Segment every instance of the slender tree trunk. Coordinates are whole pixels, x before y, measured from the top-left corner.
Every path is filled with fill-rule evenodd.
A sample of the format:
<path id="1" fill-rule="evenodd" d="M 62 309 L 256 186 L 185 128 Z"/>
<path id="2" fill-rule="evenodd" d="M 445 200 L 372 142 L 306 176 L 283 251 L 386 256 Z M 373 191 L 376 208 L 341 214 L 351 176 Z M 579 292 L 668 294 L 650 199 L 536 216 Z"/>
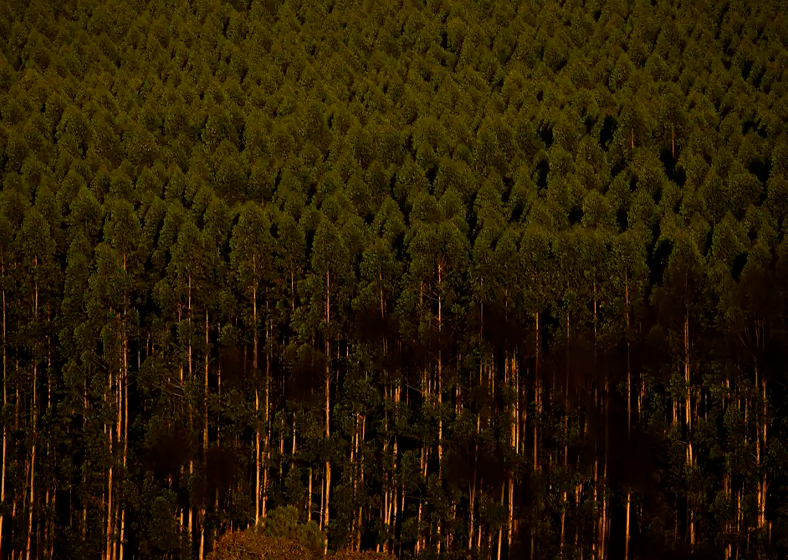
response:
<path id="1" fill-rule="evenodd" d="M 607 483 L 607 476 L 609 457 L 609 411 L 610 407 L 609 380 L 608 371 L 605 369 L 603 394 L 604 402 L 605 428 L 604 433 L 604 457 L 602 471 L 602 495 L 600 549 L 601 558 L 606 558 L 607 549 L 608 527 L 609 522 L 608 518 Z"/>
<path id="2" fill-rule="evenodd" d="M 533 465 L 534 473 L 538 474 L 540 470 L 538 451 L 538 424 L 541 419 L 542 407 L 540 373 L 539 369 L 540 361 L 540 329 L 539 312 L 534 313 L 535 323 L 535 348 L 534 353 L 535 357 L 534 368 L 534 388 L 535 412 L 533 426 Z M 539 518 L 539 505 L 540 497 L 537 495 L 534 501 L 533 523 L 531 532 L 530 557 L 533 560 L 535 557 L 535 546 L 537 530 L 536 526 Z"/>
<path id="3" fill-rule="evenodd" d="M 472 485 L 470 489 L 469 520 L 469 532 L 468 549 L 471 550 L 473 546 L 474 524 L 474 519 L 477 490 L 477 477 L 478 455 L 478 443 L 476 443 L 474 450 L 474 463 Z M 477 438 L 480 432 L 480 426 L 481 418 L 480 414 L 477 414 L 476 432 Z"/>
<path id="4" fill-rule="evenodd" d="M 188 330 L 188 343 L 187 350 L 189 379 L 190 383 L 194 378 L 193 374 L 192 333 L 192 311 L 191 276 L 189 272 L 188 279 L 188 314 L 187 318 Z M 193 527 L 194 509 L 191 504 L 191 499 L 188 510 L 188 540 L 190 554 L 193 550 L 194 539 L 193 534 Z M 189 409 L 189 422 L 190 434 L 192 434 L 193 422 L 193 415 L 190 404 Z M 194 470 L 193 458 L 189 460 L 189 476 L 192 477 Z"/>
<path id="5" fill-rule="evenodd" d="M 33 525 L 35 505 L 35 460 L 37 444 L 37 372 L 38 361 L 34 350 L 33 367 L 32 396 L 31 419 L 31 424 L 33 435 L 33 440 L 31 452 L 30 470 L 29 509 L 28 529 L 25 550 L 26 560 L 30 560 L 31 550 L 32 545 L 31 540 L 33 529 Z M 39 292 L 37 281 L 34 290 L 34 322 L 37 323 L 37 319 Z M 37 257 L 35 257 L 33 262 L 34 268 L 37 268 Z"/>
<path id="6" fill-rule="evenodd" d="M 437 384 L 436 391 L 437 395 L 438 417 L 438 464 L 439 468 L 438 477 L 438 482 L 442 487 L 443 479 L 443 431 L 442 408 L 442 372 L 443 368 L 442 353 L 442 284 L 443 262 L 438 262 L 437 272 L 438 278 L 438 346 L 437 369 Z M 437 551 L 439 555 L 441 551 L 441 518 L 437 519 Z"/>
<path id="7" fill-rule="evenodd" d="M 255 488 L 255 527 L 259 526 L 261 515 L 261 437 L 259 423 L 259 389 L 255 386 L 255 415 L 257 419 L 257 423 L 255 431 L 255 463 L 256 467 Z"/>
<path id="8" fill-rule="evenodd" d="M 270 381 L 271 376 L 272 348 L 271 340 L 272 334 L 272 326 L 269 311 L 269 300 L 266 296 L 266 313 L 268 317 L 266 324 L 266 367 L 265 390 L 265 426 L 266 432 L 263 449 L 263 482 L 262 517 L 267 518 L 267 502 L 270 479 L 269 475 L 271 459 L 271 453 L 270 449 L 272 425 L 271 416 Z"/>
<path id="9" fill-rule="evenodd" d="M 30 472 L 29 505 L 29 511 L 28 528 L 25 553 L 26 560 L 30 560 L 31 550 L 31 539 L 33 531 L 33 522 L 35 506 L 35 471 L 36 445 L 36 440 L 37 432 L 36 428 L 37 418 L 36 388 L 37 382 L 37 363 L 34 359 L 33 366 L 32 403 L 32 416 L 31 423 L 33 431 L 33 442 L 31 451 Z"/>
<path id="10" fill-rule="evenodd" d="M 325 437 L 327 441 L 330 440 L 330 378 L 331 374 L 330 355 L 330 276 L 327 270 L 326 275 L 326 325 L 327 329 L 325 343 L 326 366 L 325 367 Z M 330 520 L 329 508 L 330 504 L 331 464 L 330 458 L 326 457 L 325 468 L 326 472 L 325 477 L 325 499 L 321 525 L 327 532 Z M 328 551 L 328 539 L 327 539 L 323 550 L 325 555 Z"/>
<path id="11" fill-rule="evenodd" d="M 313 471 L 311 467 L 308 470 L 308 486 L 307 509 L 307 518 L 310 523 L 312 520 L 312 513 L 313 491 Z"/>
<path id="12" fill-rule="evenodd" d="M 128 295 L 124 292 L 122 333 L 123 337 L 122 344 L 122 367 L 121 382 L 119 392 L 121 399 L 118 415 L 118 438 L 122 438 L 121 476 L 125 477 L 126 473 L 128 450 L 128 383 L 129 375 L 128 356 L 129 348 L 127 319 L 128 301 Z M 120 532 L 118 546 L 118 559 L 123 560 L 124 554 L 125 524 L 125 505 L 119 498 L 120 520 Z M 127 257 L 125 253 L 123 255 L 123 267 L 124 275 L 127 274 Z"/>
<path id="13" fill-rule="evenodd" d="M 519 388 L 517 380 L 516 358 L 514 352 L 511 359 L 510 373 L 514 387 L 514 401 L 510 408 L 510 445 L 511 449 L 514 454 L 518 454 L 518 443 L 517 438 L 518 434 L 519 414 L 518 406 L 519 404 Z M 514 479 L 511 467 L 507 474 L 507 482 L 508 508 L 507 515 L 507 548 L 511 552 L 514 530 Z"/>
<path id="14" fill-rule="evenodd" d="M 502 554 L 502 546 L 503 542 L 502 538 L 503 532 L 502 528 L 499 528 L 497 538 L 497 560 L 501 560 Z M 501 495 L 500 502 L 502 507 L 504 506 L 505 494 L 505 486 L 501 483 Z"/>
<path id="15" fill-rule="evenodd" d="M 568 405 L 569 387 L 569 369 L 570 365 L 569 358 L 570 336 L 570 315 L 567 311 L 566 318 L 566 328 L 565 379 L 564 404 L 564 473 L 568 471 L 568 421 L 569 409 Z M 568 505 L 566 486 L 564 486 L 562 492 L 561 526 L 560 531 L 560 554 L 563 558 L 564 553 L 566 512 Z"/>
<path id="16" fill-rule="evenodd" d="M 631 356 L 630 323 L 628 278 L 625 271 L 625 311 L 626 333 L 626 349 L 627 371 L 627 429 L 628 445 L 631 444 Z M 631 486 L 627 483 L 625 510 L 625 541 L 624 560 L 629 560 L 630 526 L 631 490 Z"/>
<path id="17" fill-rule="evenodd" d="M 692 407 L 691 390 L 690 367 L 689 330 L 689 324 L 688 313 L 685 313 L 684 330 L 684 374 L 686 386 L 686 397 L 685 418 L 687 426 L 687 465 L 691 468 L 694 463 L 693 459 L 692 436 Z M 694 548 L 695 539 L 694 512 L 690 501 L 689 496 L 687 506 L 689 522 L 689 538 L 690 546 Z"/>
<path id="18" fill-rule="evenodd" d="M 393 553 L 396 541 L 397 524 L 398 514 L 397 487 L 396 483 L 397 479 L 398 441 L 398 437 L 395 432 L 393 447 L 392 477 L 393 479 L 392 486 L 392 499 L 393 503 L 392 526 L 391 549 Z M 398 383 L 394 390 L 394 416 L 395 426 L 397 421 L 400 402 L 401 391 L 401 387 Z M 403 493 L 403 503 L 404 501 L 404 491 Z"/>
<path id="19" fill-rule="evenodd" d="M 2 363 L 3 371 L 2 375 L 3 389 L 3 410 L 5 410 L 7 403 L 7 377 L 6 322 L 6 302 L 5 279 L 5 268 L 4 255 L 0 255 L 0 272 L 3 284 L 2 295 Z M 5 505 L 5 485 L 7 461 L 7 429 L 6 422 L 3 421 L 2 462 L 2 469 L 0 472 L 0 506 L 2 506 L 2 511 L 0 511 L 0 557 L 2 554 L 2 544 L 3 528 Z"/>
<path id="20" fill-rule="evenodd" d="M 210 327 L 208 310 L 206 308 L 205 315 L 205 334 L 204 380 L 203 415 L 203 465 L 207 465 L 207 457 L 209 438 L 209 424 L 208 409 L 209 387 L 209 368 L 210 346 L 209 335 Z M 199 518 L 200 528 L 199 560 L 203 560 L 205 544 L 205 519 L 206 509 L 205 504 L 207 500 L 201 505 Z"/>
<path id="21" fill-rule="evenodd" d="M 767 404 L 766 377 L 761 378 L 762 402 L 762 418 L 761 422 L 762 440 L 762 454 L 765 456 L 767 452 Z M 766 522 L 765 516 L 767 487 L 767 474 L 765 469 L 762 468 L 760 486 L 759 491 L 760 495 L 759 510 L 759 528 L 761 531 L 765 530 Z M 770 534 L 768 541 L 770 543 Z"/>
<path id="22" fill-rule="evenodd" d="M 255 527 L 259 526 L 261 514 L 261 437 L 259 417 L 259 391 L 258 384 L 255 383 L 255 471 Z M 253 311 L 253 368 L 255 377 L 258 372 L 259 335 L 257 321 L 257 288 L 253 284 L 252 289 Z"/>
<path id="23" fill-rule="evenodd" d="M 363 446 L 365 439 L 366 415 L 361 415 L 361 433 L 360 448 L 357 452 L 358 462 L 359 460 L 360 480 L 362 488 L 364 487 L 364 469 L 363 450 Z M 357 541 L 357 551 L 361 551 L 361 545 L 363 517 L 363 504 L 359 505 L 358 514 L 357 533 L 356 537 Z"/>

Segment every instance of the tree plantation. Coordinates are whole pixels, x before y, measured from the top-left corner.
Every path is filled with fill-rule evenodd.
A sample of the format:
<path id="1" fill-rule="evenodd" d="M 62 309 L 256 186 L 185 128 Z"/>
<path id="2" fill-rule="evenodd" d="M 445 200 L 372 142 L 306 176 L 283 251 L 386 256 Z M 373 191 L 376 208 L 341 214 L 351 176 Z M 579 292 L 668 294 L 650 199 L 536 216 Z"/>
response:
<path id="1" fill-rule="evenodd" d="M 712 558 L 726 560 L 785 558 L 788 554 L 788 6 L 780 0 L 684 0 L 0 0 L 0 318 L 2 322 L 2 449 L 0 459 L 0 557 L 12 559 L 173 560 L 438 558 L 479 560 Z"/>

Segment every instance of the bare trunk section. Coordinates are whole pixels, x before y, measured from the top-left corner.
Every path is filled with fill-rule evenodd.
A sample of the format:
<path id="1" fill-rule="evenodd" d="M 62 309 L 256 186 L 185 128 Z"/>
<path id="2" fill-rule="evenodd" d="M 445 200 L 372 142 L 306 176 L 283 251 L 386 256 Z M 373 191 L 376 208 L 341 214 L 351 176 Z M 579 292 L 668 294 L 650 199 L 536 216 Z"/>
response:
<path id="1" fill-rule="evenodd" d="M 33 428 L 33 443 L 31 451 L 30 472 L 29 505 L 29 511 L 28 528 L 25 552 L 26 560 L 30 560 L 31 550 L 31 539 L 33 531 L 33 523 L 35 504 L 35 497 L 34 493 L 35 487 L 35 469 L 36 447 L 36 437 L 37 409 L 36 396 L 37 374 L 37 364 L 34 360 L 33 367 L 32 413 L 31 424 Z"/>
<path id="2" fill-rule="evenodd" d="M 5 266 L 4 255 L 0 255 L 0 273 L 3 279 L 2 302 L 2 366 L 3 370 L 2 374 L 3 392 L 3 410 L 7 405 L 7 371 L 6 328 L 6 299 L 5 282 Z M 2 465 L 0 473 L 0 504 L 5 503 L 5 485 L 7 460 L 7 428 L 4 421 L 3 426 L 2 457 Z M 2 551 L 3 524 L 5 516 L 3 512 L 0 512 L 0 551 Z"/>
<path id="3" fill-rule="evenodd" d="M 693 458 L 692 435 L 692 403 L 691 390 L 690 367 L 689 328 L 689 322 L 688 313 L 685 313 L 683 342 L 684 342 L 684 375 L 686 387 L 686 393 L 685 420 L 687 427 L 687 465 L 691 468 L 694 463 Z M 694 547 L 695 541 L 695 534 L 694 513 L 689 498 L 687 505 L 689 526 L 688 530 L 690 547 Z"/>
<path id="4" fill-rule="evenodd" d="M 325 356 L 326 354 L 325 379 L 325 437 L 327 441 L 330 439 L 330 378 L 331 374 L 330 355 L 330 276 L 328 271 L 326 271 L 326 305 L 325 309 L 326 323 Z M 330 521 L 329 506 L 330 502 L 331 466 L 331 461 L 327 456 L 325 464 L 325 497 L 321 519 L 321 528 L 327 531 Z M 324 554 L 328 553 L 328 540 L 327 538 L 324 547 Z"/>
<path id="5" fill-rule="evenodd" d="M 189 272 L 188 279 L 188 314 L 187 318 L 189 338 L 188 345 L 188 365 L 189 381 L 193 380 L 192 339 L 192 310 L 191 275 Z M 191 551 L 194 543 L 193 532 L 193 525 L 194 509 L 190 504 L 188 510 L 188 536 L 189 550 Z M 189 465 L 189 471 L 190 479 L 194 471 L 194 461 L 190 458 Z M 189 418 L 189 431 L 192 433 L 193 414 L 190 409 Z M 188 407 L 191 409 L 191 405 Z"/>
<path id="6" fill-rule="evenodd" d="M 631 351 L 630 328 L 629 294 L 628 277 L 625 271 L 625 312 L 626 334 L 627 385 L 627 432 L 628 444 L 631 443 Z M 625 511 L 625 539 L 624 560 L 629 560 L 630 529 L 631 507 L 631 486 L 627 484 Z"/>
<path id="7" fill-rule="evenodd" d="M 437 376 L 437 384 L 436 391 L 437 395 L 438 417 L 438 463 L 439 467 L 438 480 L 441 485 L 443 481 L 443 430 L 442 407 L 442 382 L 443 372 L 442 349 L 442 283 L 443 263 L 439 261 L 437 266 L 438 284 L 438 339 Z M 437 520 L 437 533 L 438 537 L 437 546 L 437 551 L 439 555 L 441 551 L 441 519 Z"/>
<path id="8" fill-rule="evenodd" d="M 510 373 L 514 387 L 514 401 L 510 408 L 510 445 L 513 453 L 519 454 L 518 436 L 519 416 L 519 391 L 518 376 L 516 364 L 516 354 L 513 353 L 511 360 Z M 508 497 L 507 518 L 507 546 L 509 551 L 511 551 L 514 533 L 514 478 L 510 468 L 507 477 L 507 493 Z"/>
<path id="9" fill-rule="evenodd" d="M 502 554 L 502 535 L 503 533 L 502 528 L 499 528 L 497 538 L 497 560 L 501 560 Z M 500 502 L 502 507 L 504 505 L 505 493 L 505 485 L 501 484 L 501 495 Z"/>
<path id="10" fill-rule="evenodd" d="M 398 509 L 396 478 L 398 453 L 398 438 L 395 432 L 392 452 L 393 456 L 392 469 L 392 474 L 393 478 L 392 485 L 392 494 L 393 508 L 391 524 L 392 526 L 391 547 L 392 553 L 396 542 L 397 521 L 399 512 Z M 394 414 L 395 426 L 397 419 L 401 396 L 401 386 L 398 384 L 394 389 Z M 404 491 L 403 493 L 403 502 L 404 500 Z"/>
<path id="11" fill-rule="evenodd" d="M 37 368 L 38 364 L 34 351 L 33 368 L 32 394 L 31 423 L 33 434 L 33 440 L 31 452 L 30 473 L 29 504 L 29 511 L 28 528 L 25 551 L 26 560 L 30 560 L 31 550 L 31 538 L 33 530 L 33 526 L 35 503 L 35 462 L 37 443 Z M 39 290 L 38 285 L 36 282 L 34 297 L 34 322 L 37 322 Z M 33 262 L 34 268 L 37 267 L 37 256 Z"/>
<path id="12" fill-rule="evenodd" d="M 540 469 L 538 453 L 538 423 L 540 422 L 542 410 L 541 389 L 539 366 L 540 352 L 540 329 L 539 312 L 534 313 L 535 323 L 535 341 L 534 386 L 535 412 L 533 426 L 533 465 L 534 473 L 539 473 Z M 534 502 L 533 522 L 531 534 L 530 555 L 531 560 L 535 557 L 535 546 L 537 529 L 536 524 L 538 518 L 539 502 L 538 497 Z"/>
<path id="13" fill-rule="evenodd" d="M 269 483 L 270 455 L 270 445 L 272 426 L 271 418 L 270 379 L 271 375 L 272 349 L 271 341 L 272 331 L 272 323 L 269 312 L 269 301 L 267 289 L 266 290 L 266 313 L 268 317 L 266 323 L 266 366 L 265 389 L 265 427 L 266 431 L 263 448 L 263 496 L 261 506 L 261 517 L 267 518 L 267 502 Z"/>
<path id="14" fill-rule="evenodd" d="M 208 409 L 209 387 L 209 374 L 210 342 L 209 335 L 210 327 L 208 310 L 206 308 L 205 315 L 205 334 L 204 379 L 203 414 L 203 465 L 207 465 L 207 457 L 209 438 L 209 422 Z M 199 518 L 200 527 L 199 560 L 203 560 L 204 556 L 205 542 L 205 519 L 206 509 L 204 501 L 200 509 L 200 520 Z"/>
<path id="15" fill-rule="evenodd" d="M 257 382 L 255 385 L 255 418 L 256 416 L 255 438 L 255 527 L 259 526 L 261 515 L 261 437 L 259 421 L 259 390 Z M 252 288 L 253 312 L 253 320 L 252 324 L 253 332 L 253 365 L 254 375 L 257 375 L 258 366 L 259 338 L 257 319 L 257 286 L 253 285 Z M 256 267 L 256 254 L 253 258 L 253 267 Z"/>
<path id="16" fill-rule="evenodd" d="M 762 469 L 761 478 L 759 491 L 760 495 L 759 510 L 759 530 L 765 530 L 766 521 L 765 516 L 767 489 L 768 487 L 766 469 Z M 766 377 L 761 378 L 762 402 L 762 417 L 761 421 L 762 443 L 763 454 L 767 454 L 767 404 Z M 771 533 L 769 529 L 768 542 L 771 542 Z M 769 526 L 771 529 L 771 521 Z"/>
<path id="17" fill-rule="evenodd" d="M 124 292 L 122 328 L 122 361 L 121 380 L 119 389 L 120 405 L 118 411 L 118 439 L 122 439 L 121 475 L 125 476 L 127 464 L 128 450 L 128 401 L 129 367 L 128 360 L 129 346 L 127 321 L 128 301 L 128 294 Z M 125 526 L 125 505 L 118 499 L 120 507 L 120 531 L 118 545 L 118 560 L 123 560 L 124 554 Z M 123 253 L 123 272 L 127 274 L 127 255 Z"/>
<path id="18" fill-rule="evenodd" d="M 565 377 L 564 398 L 564 462 L 563 466 L 566 473 L 568 466 L 568 419 L 569 409 L 568 405 L 569 387 L 569 368 L 570 324 L 570 313 L 566 312 L 566 319 Z M 559 550 L 559 554 L 562 558 L 564 554 L 566 521 L 566 512 L 568 505 L 566 486 L 563 487 L 562 494 L 562 502 L 560 530 Z"/>
<path id="19" fill-rule="evenodd" d="M 313 491 L 313 472 L 311 466 L 308 470 L 308 477 L 307 512 L 307 518 L 310 523 L 312 520 L 312 513 Z"/>

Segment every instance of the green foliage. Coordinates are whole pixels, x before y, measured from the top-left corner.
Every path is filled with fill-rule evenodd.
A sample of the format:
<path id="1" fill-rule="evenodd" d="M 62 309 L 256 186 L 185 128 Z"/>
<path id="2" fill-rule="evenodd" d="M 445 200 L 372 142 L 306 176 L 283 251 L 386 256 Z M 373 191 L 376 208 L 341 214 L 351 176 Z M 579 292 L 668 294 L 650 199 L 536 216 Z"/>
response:
<path id="1" fill-rule="evenodd" d="M 261 526 L 257 528 L 262 531 L 268 537 L 293 541 L 316 556 L 322 554 L 326 539 L 325 533 L 321 531 L 316 523 L 312 521 L 305 523 L 301 522 L 298 509 L 289 505 L 275 508 L 269 512 L 267 517 L 261 520 Z"/>

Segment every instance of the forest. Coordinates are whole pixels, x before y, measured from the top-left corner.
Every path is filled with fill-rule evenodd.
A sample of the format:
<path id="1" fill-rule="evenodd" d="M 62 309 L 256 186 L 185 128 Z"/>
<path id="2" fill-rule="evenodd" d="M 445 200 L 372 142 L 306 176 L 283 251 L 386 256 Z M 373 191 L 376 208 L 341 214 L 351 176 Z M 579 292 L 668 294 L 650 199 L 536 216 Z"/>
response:
<path id="1" fill-rule="evenodd" d="M 186 560 L 314 557 L 490 560 L 707 558 L 734 560 L 788 558 L 788 6 L 783 0 L 0 0 L 0 279 L 2 332 L 0 498 L 0 557 L 14 559 Z"/>

